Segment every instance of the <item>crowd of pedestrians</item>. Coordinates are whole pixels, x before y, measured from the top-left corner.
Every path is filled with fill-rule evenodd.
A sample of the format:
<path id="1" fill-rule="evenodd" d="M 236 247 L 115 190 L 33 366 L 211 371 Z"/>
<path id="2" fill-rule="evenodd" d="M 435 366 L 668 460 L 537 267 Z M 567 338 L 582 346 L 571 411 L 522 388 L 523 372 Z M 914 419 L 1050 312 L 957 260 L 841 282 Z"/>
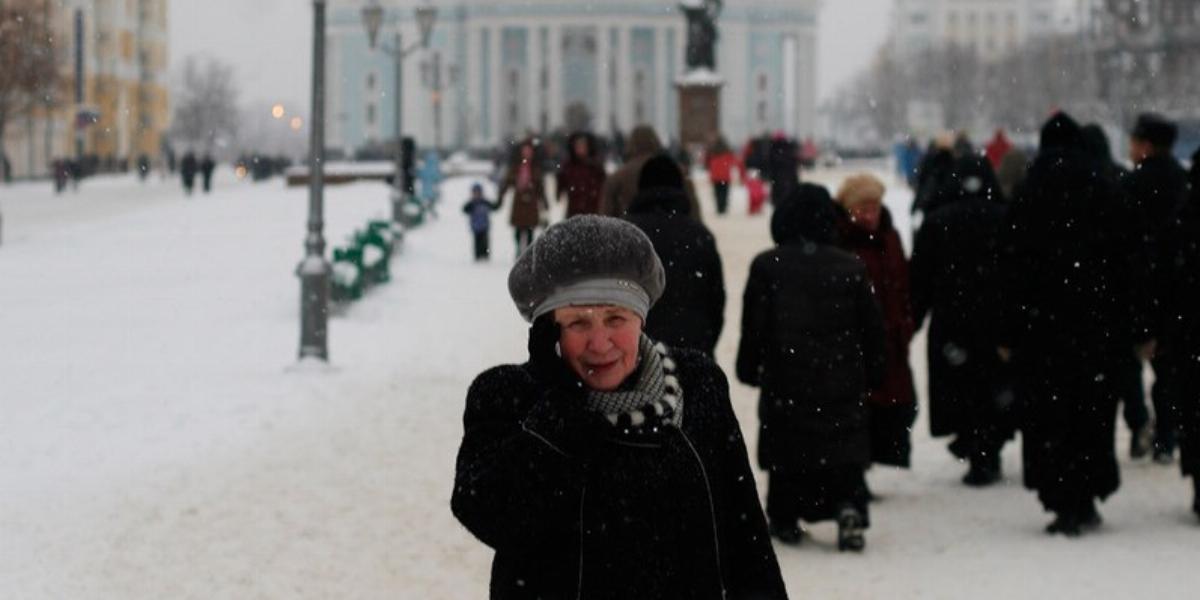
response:
<path id="1" fill-rule="evenodd" d="M 1054 516 L 1046 532 L 1076 537 L 1103 523 L 1097 505 L 1121 486 L 1114 435 L 1120 406 L 1133 433 L 1129 454 L 1169 465 L 1179 451 L 1183 474 L 1200 482 L 1200 151 L 1188 173 L 1172 155 L 1176 127 L 1161 116 L 1143 114 L 1129 135 L 1131 170 L 1121 168 L 1102 129 L 1058 112 L 1044 124 L 1036 151 L 1028 153 L 999 132 L 981 149 L 962 136 L 938 137 L 921 156 L 909 156 L 917 228 L 910 258 L 884 202 L 886 184 L 872 174 L 851 175 L 835 191 L 800 181 L 797 146 L 783 138 L 754 140 L 740 156 L 716 138 L 705 157 L 719 217 L 728 211 L 728 185 L 760 175 L 771 188 L 773 247 L 754 258 L 744 290 L 736 369 L 738 380 L 760 389 L 757 464 L 768 473 L 764 520 L 744 466 L 749 458 L 735 427 L 729 429 L 728 385 L 712 358 L 724 325 L 726 290 L 716 239 L 703 223 L 689 176 L 648 127 L 631 132 L 626 163 L 608 175 L 589 135 L 574 135 L 556 178 L 558 199 L 567 198 L 569 218 L 533 239 L 548 207 L 533 141 L 523 143 L 495 203 L 475 197 L 472 221 L 498 207 L 512 188 L 519 254 L 508 284 L 518 310 L 531 322 L 528 363 L 486 372 L 471 386 L 454 495 L 454 513 L 497 552 L 493 586 L 532 581 L 547 595 L 584 589 L 568 573 L 600 572 L 592 585 L 638 596 L 612 568 L 665 575 L 654 584 L 686 586 L 695 597 L 737 588 L 776 598 L 777 565 L 771 548 L 747 543 L 764 535 L 786 544 L 802 543 L 801 522 L 834 520 L 840 550 L 862 551 L 873 498 L 864 474 L 874 463 L 909 468 L 917 403 L 909 347 L 918 329 L 928 327 L 929 420 L 932 436 L 951 438 L 947 449 L 968 465 L 963 484 L 982 488 L 1002 480 L 1001 450 L 1020 432 L 1024 483 Z M 675 552 L 698 531 L 712 533 L 713 570 L 701 577 Z M 1141 374 L 1147 361 L 1155 373 L 1148 407 Z M 687 490 L 703 490 L 709 509 L 697 512 Z M 1193 508 L 1200 518 L 1199 482 Z M 685 530 L 658 528 L 669 520 Z"/>

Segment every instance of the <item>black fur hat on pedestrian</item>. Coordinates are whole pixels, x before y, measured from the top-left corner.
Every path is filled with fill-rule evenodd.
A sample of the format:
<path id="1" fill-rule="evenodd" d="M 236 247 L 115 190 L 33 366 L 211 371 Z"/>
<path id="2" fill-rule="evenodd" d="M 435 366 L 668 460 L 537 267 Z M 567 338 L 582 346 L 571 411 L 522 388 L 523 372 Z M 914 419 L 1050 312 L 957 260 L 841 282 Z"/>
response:
<path id="1" fill-rule="evenodd" d="M 803 183 L 788 196 L 776 209 L 772 216 L 771 225 L 772 237 L 777 244 L 781 245 L 802 240 L 818 244 L 830 244 L 836 242 L 837 214 L 838 209 L 827 189 L 819 185 L 808 183 Z"/>
<path id="2" fill-rule="evenodd" d="M 685 186 L 682 171 L 679 165 L 666 154 L 658 154 L 647 161 L 643 166 L 640 173 L 638 183 L 638 190 L 661 189 L 685 190 Z"/>
<path id="3" fill-rule="evenodd" d="M 1081 128 L 1078 123 L 1065 112 L 1056 112 L 1043 126 L 1040 137 L 1040 151 L 1053 150 L 1079 152 L 1083 151 L 1083 140 Z"/>
<path id="4" fill-rule="evenodd" d="M 1145 113 L 1139 116 L 1131 134 L 1133 138 L 1147 142 L 1159 149 L 1170 150 L 1174 145 L 1178 135 L 1178 129 L 1176 125 L 1161 115 L 1150 113 Z"/>
<path id="5" fill-rule="evenodd" d="M 665 272 L 650 240 L 639 228 L 624 220 L 592 215 L 581 215 L 555 224 L 522 253 L 509 274 L 508 288 L 519 312 L 529 322 L 558 308 L 570 306 L 614 305 L 630 309 L 644 319 L 665 288 Z"/>

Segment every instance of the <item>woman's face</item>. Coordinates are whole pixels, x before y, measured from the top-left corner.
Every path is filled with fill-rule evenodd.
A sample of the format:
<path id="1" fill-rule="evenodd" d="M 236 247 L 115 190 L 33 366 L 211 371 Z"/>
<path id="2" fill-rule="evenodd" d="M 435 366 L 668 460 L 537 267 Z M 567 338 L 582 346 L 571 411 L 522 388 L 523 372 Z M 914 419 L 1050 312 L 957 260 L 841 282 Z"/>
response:
<path id="1" fill-rule="evenodd" d="M 589 154 L 588 141 L 584 138 L 577 138 L 573 144 L 573 150 L 576 157 L 582 159 L 588 158 Z"/>
<path id="2" fill-rule="evenodd" d="M 864 202 L 848 210 L 852 221 L 864 229 L 870 232 L 874 232 L 878 230 L 880 226 L 882 210 L 882 204 L 878 202 Z"/>
<path id="3" fill-rule="evenodd" d="M 528 145 L 523 145 L 520 150 L 522 159 L 528 161 L 533 158 L 534 154 L 534 150 L 532 146 Z"/>
<path id="4" fill-rule="evenodd" d="M 638 359 L 638 347 L 643 324 L 641 318 L 631 310 L 615 306 L 580 306 L 556 309 L 554 315 L 556 322 L 561 326 L 560 347 L 562 358 L 589 388 L 600 391 L 613 391 L 636 369 Z"/>

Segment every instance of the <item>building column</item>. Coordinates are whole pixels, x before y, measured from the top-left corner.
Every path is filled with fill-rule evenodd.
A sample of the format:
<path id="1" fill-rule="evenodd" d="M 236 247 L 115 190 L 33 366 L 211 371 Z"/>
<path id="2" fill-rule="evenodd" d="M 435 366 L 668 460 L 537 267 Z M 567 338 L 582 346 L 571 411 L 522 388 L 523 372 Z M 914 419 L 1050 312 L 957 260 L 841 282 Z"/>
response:
<path id="1" fill-rule="evenodd" d="M 597 27 L 597 59 L 598 63 L 597 76 L 599 80 L 597 87 L 598 92 L 597 113 L 593 120 L 595 129 L 598 134 L 607 136 L 611 134 L 610 128 L 611 122 L 610 117 L 613 92 L 609 85 L 611 80 L 610 69 L 613 65 L 610 61 L 610 27 L 606 24 L 602 24 Z"/>
<path id="2" fill-rule="evenodd" d="M 489 55 L 489 68 L 490 72 L 488 96 L 491 105 L 486 108 L 490 115 L 490 134 L 488 142 L 491 146 L 504 142 L 505 129 L 502 125 L 503 121 L 504 98 L 503 94 L 504 84 L 502 64 L 503 58 L 503 27 L 497 26 L 489 28 L 491 51 Z"/>
<path id="3" fill-rule="evenodd" d="M 668 70 L 667 62 L 669 58 L 669 53 L 667 49 L 667 37 L 668 27 L 655 28 L 655 84 L 654 88 L 655 104 L 655 127 L 663 136 L 671 136 L 671 128 L 667 119 L 668 111 L 668 97 L 671 84 L 668 80 Z"/>
<path id="4" fill-rule="evenodd" d="M 624 132 L 630 131 L 634 125 L 633 121 L 632 106 L 633 101 L 632 92 L 632 74 L 630 50 L 630 28 L 625 25 L 621 25 L 618 30 L 616 54 L 617 74 L 615 95 L 616 95 L 616 112 L 618 127 Z"/>
<path id="5" fill-rule="evenodd" d="M 545 58 L 542 54 L 542 26 L 534 24 L 527 27 L 527 34 L 525 38 L 528 61 L 527 66 L 529 84 L 526 93 L 529 101 L 525 108 L 527 115 L 526 122 L 531 130 L 541 133 L 541 121 L 540 117 L 543 106 L 543 96 L 541 88 L 541 71 Z"/>
<path id="6" fill-rule="evenodd" d="M 549 36 L 549 54 L 548 58 L 549 76 L 548 102 L 549 120 L 551 129 L 562 127 L 564 123 L 564 114 L 562 80 L 563 71 L 562 62 L 562 28 L 560 24 L 550 25 Z"/>

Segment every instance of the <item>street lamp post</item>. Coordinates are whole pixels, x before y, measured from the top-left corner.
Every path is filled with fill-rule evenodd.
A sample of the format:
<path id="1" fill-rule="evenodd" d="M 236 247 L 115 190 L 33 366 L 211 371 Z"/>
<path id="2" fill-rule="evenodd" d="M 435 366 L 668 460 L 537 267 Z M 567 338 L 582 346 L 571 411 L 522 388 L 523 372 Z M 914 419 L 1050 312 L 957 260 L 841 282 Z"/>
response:
<path id="1" fill-rule="evenodd" d="M 312 77 L 312 105 L 309 158 L 309 210 L 305 242 L 306 256 L 297 269 L 301 282 L 301 335 L 299 359 L 313 358 L 328 362 L 328 314 L 331 268 L 324 255 L 325 241 L 323 234 L 323 182 L 325 107 L 325 36 L 326 0 L 313 0 L 314 14 L 313 66 Z"/>
<path id="2" fill-rule="evenodd" d="M 406 172 L 404 168 L 403 119 L 403 59 L 416 50 L 428 47 L 437 12 L 437 8 L 427 4 L 417 7 L 415 11 L 421 38 L 419 42 L 407 48 L 403 47 L 401 34 L 398 27 L 391 46 L 386 45 L 378 46 L 378 34 L 383 22 L 384 10 L 377 0 L 371 0 L 369 4 L 362 9 L 362 17 L 371 50 L 377 48 L 391 56 L 394 62 L 396 87 L 394 94 L 395 128 L 396 147 L 394 185 L 391 195 L 393 218 L 393 227 L 398 231 L 402 231 L 404 218 L 404 209 L 407 203 L 407 189 Z"/>

